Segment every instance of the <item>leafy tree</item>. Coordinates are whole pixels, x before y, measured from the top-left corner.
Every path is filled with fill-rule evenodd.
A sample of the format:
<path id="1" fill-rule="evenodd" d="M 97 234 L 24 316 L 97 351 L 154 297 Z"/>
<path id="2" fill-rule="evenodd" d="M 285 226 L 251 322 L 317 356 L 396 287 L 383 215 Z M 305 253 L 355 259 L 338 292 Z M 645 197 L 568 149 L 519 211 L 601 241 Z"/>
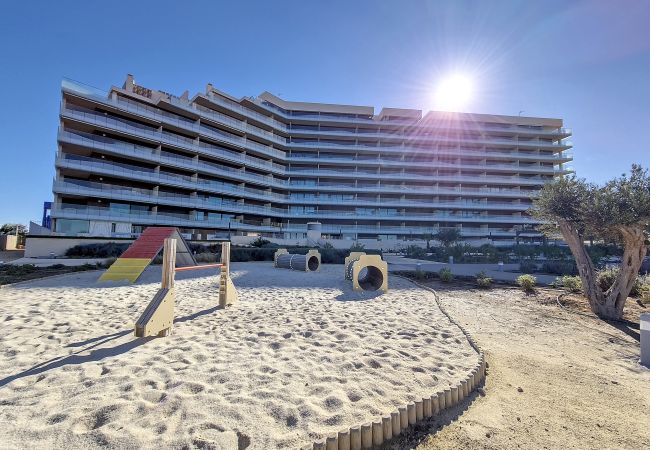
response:
<path id="1" fill-rule="evenodd" d="M 426 249 L 429 250 L 430 250 L 430 241 L 436 238 L 435 237 L 432 233 L 424 233 L 422 237 L 426 242 Z"/>
<path id="2" fill-rule="evenodd" d="M 535 216 L 549 223 L 541 229 L 547 234 L 559 230 L 571 250 L 576 262 L 583 289 L 593 312 L 603 319 L 620 319 L 626 302 L 648 249 L 650 232 L 650 177 L 647 170 L 638 165 L 633 165 L 629 176 L 624 174 L 600 187 L 574 176 L 564 177 L 545 185 L 535 202 L 532 211 Z M 605 291 L 599 286 L 594 263 L 585 245 L 585 240 L 594 238 L 623 245 L 623 254 L 620 270 L 611 286 Z"/>
<path id="3" fill-rule="evenodd" d="M 269 240 L 265 239 L 261 236 L 259 236 L 249 244 L 253 247 L 261 248 L 271 243 Z"/>
<path id="4" fill-rule="evenodd" d="M 18 234 L 19 236 L 23 236 L 26 234 L 27 230 L 25 226 L 20 224 L 11 224 L 7 223 L 0 226 L 0 234 L 16 234 L 16 227 L 18 227 Z"/>
<path id="5" fill-rule="evenodd" d="M 413 258 L 417 259 L 424 258 L 426 255 L 426 250 L 416 245 L 410 245 L 405 249 L 405 253 L 408 258 Z"/>
<path id="6" fill-rule="evenodd" d="M 461 232 L 456 228 L 445 228 L 440 230 L 435 234 L 434 234 L 433 238 L 438 241 L 446 248 L 447 248 L 456 243 L 461 239 Z"/>

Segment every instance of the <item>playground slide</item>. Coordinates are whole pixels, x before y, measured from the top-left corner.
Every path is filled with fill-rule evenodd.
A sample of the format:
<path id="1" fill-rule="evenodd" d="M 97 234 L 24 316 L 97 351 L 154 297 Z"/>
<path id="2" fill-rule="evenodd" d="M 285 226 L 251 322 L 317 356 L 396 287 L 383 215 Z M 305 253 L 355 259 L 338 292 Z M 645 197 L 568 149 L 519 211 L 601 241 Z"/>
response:
<path id="1" fill-rule="evenodd" d="M 197 264 L 196 263 L 188 245 L 182 237 L 178 229 L 174 227 L 148 227 L 144 231 L 129 247 L 101 276 L 98 281 L 121 280 L 128 280 L 131 282 L 135 282 L 146 268 L 158 254 L 162 250 L 165 238 L 176 238 L 178 243 L 177 252 L 177 260 L 180 265 L 192 266 Z"/>

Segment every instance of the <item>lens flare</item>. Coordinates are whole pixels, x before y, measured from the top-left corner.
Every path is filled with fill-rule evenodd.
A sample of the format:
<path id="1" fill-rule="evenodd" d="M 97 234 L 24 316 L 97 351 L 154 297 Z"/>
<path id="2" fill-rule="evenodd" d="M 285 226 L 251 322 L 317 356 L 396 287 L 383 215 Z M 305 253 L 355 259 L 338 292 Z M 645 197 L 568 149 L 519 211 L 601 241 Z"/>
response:
<path id="1" fill-rule="evenodd" d="M 472 79 L 466 75 L 462 74 L 453 74 L 441 80 L 435 92 L 434 101 L 435 109 L 443 111 L 452 111 L 457 112 L 462 110 L 467 107 L 472 98 L 474 88 Z"/>

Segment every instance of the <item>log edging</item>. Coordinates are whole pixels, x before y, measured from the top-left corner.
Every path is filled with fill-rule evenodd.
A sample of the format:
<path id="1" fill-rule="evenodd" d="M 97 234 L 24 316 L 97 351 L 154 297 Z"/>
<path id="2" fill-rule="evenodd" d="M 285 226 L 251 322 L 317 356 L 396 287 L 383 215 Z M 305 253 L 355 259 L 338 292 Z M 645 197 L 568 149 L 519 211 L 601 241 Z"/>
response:
<path id="1" fill-rule="evenodd" d="M 393 274 L 409 281 L 417 286 L 434 294 L 434 298 L 438 307 L 451 323 L 459 328 L 479 357 L 478 363 L 464 376 L 462 380 L 449 388 L 439 390 L 429 396 L 401 406 L 365 424 L 352 426 L 320 440 L 314 441 L 312 445 L 305 446 L 302 450 L 351 450 L 376 449 L 400 434 L 405 430 L 424 420 L 437 415 L 445 410 L 455 407 L 475 391 L 484 383 L 486 375 L 486 363 L 484 353 L 472 335 L 449 314 L 441 304 L 437 292 L 433 289 L 408 278 Z"/>

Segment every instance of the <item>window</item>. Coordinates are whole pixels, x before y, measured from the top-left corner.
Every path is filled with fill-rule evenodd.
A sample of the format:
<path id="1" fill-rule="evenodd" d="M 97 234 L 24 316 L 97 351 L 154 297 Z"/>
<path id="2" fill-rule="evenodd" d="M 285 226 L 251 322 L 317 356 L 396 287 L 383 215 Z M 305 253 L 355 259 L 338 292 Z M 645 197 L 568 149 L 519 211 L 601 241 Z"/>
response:
<path id="1" fill-rule="evenodd" d="M 89 220 L 59 219 L 56 222 L 56 230 L 57 232 L 73 234 L 80 233 L 89 233 Z"/>

